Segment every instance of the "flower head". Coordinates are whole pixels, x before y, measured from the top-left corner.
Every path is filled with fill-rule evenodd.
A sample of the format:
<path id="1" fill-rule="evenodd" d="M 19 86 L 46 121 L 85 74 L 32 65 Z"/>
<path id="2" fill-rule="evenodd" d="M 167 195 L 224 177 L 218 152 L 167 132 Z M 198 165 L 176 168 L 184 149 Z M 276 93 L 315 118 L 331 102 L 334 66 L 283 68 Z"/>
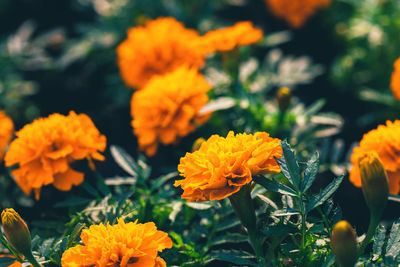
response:
<path id="1" fill-rule="evenodd" d="M 263 31 L 254 27 L 250 21 L 243 21 L 237 23 L 233 26 L 222 28 L 216 30 L 210 31 L 203 36 L 199 42 L 199 43 L 203 45 L 203 49 L 209 53 L 217 51 L 227 51 L 232 50 L 240 46 L 244 46 L 252 44 L 260 40 L 263 36 Z"/>
<path id="2" fill-rule="evenodd" d="M 27 255 L 31 253 L 31 239 L 30 232 L 25 222 L 15 210 L 11 208 L 7 209 L 4 209 L 1 214 L 1 220 L 4 232 L 10 244 L 20 253 Z"/>
<path id="3" fill-rule="evenodd" d="M 0 160 L 2 160 L 5 148 L 6 148 L 10 141 L 12 137 L 14 129 L 14 125 L 12 121 L 5 113 L 5 112 L 0 110 Z"/>
<path id="4" fill-rule="evenodd" d="M 335 256 L 338 262 L 341 266 L 354 266 L 357 259 L 358 250 L 357 237 L 351 225 L 347 221 L 343 220 L 336 223 L 332 231 L 331 240 L 331 246 Z"/>
<path id="5" fill-rule="evenodd" d="M 24 126 L 21 130 L 16 133 L 17 138 L 12 142 L 5 156 L 5 162 L 6 166 L 11 166 L 18 163 L 18 168 L 12 171 L 12 175 L 16 178 L 16 182 L 28 196 L 34 190 L 36 199 L 39 199 L 41 187 L 46 185 L 53 184 L 58 190 L 67 191 L 71 189 L 72 185 L 78 185 L 82 183 L 84 178 L 83 173 L 73 170 L 69 164 L 76 160 L 89 159 L 104 160 L 104 157 L 98 152 L 105 150 L 106 144 L 106 140 L 105 136 L 101 135 L 89 117 L 84 114 L 77 115 L 75 112 L 71 111 L 68 116 L 57 114 L 53 114 L 46 118 L 41 118 L 36 120 L 30 124 Z"/>
<path id="6" fill-rule="evenodd" d="M 165 261 L 158 256 L 158 252 L 172 247 L 172 242 L 167 233 L 157 230 L 155 224 L 151 222 L 143 224 L 136 223 L 138 221 L 126 223 L 120 218 L 117 225 L 93 225 L 88 229 L 83 230 L 81 234 L 81 238 L 83 245 L 79 245 L 68 249 L 63 255 L 61 261 L 63 267 L 69 267 L 92 266 L 100 267 L 107 266 L 140 266 L 157 267 L 166 266 Z"/>
<path id="7" fill-rule="evenodd" d="M 178 67 L 185 65 L 198 68 L 204 64 L 206 53 L 197 47 L 197 42 L 200 37 L 197 31 L 187 28 L 180 22 L 171 17 L 167 17 L 148 21 L 145 26 L 140 26 L 134 27 L 128 30 L 128 37 L 117 47 L 118 63 L 121 75 L 127 85 L 134 88 L 141 89 L 153 76 L 167 73 L 174 70 Z"/>
<path id="8" fill-rule="evenodd" d="M 170 73 L 162 76 L 156 76 L 141 90 L 134 93 L 131 102 L 131 113 L 133 118 L 132 125 L 134 130 L 134 134 L 138 137 L 139 148 L 144 151 L 150 156 L 154 155 L 157 149 L 159 143 L 166 144 L 170 144 L 175 142 L 181 137 L 185 136 L 196 129 L 196 126 L 205 122 L 209 117 L 209 115 L 200 115 L 199 111 L 209 100 L 207 93 L 211 88 L 202 75 L 198 73 L 196 69 L 191 69 L 187 67 L 181 67 Z"/>
<path id="9" fill-rule="evenodd" d="M 400 101 L 400 58 L 399 58 L 395 61 L 394 66 L 394 70 L 391 77 L 391 82 L 390 87 L 395 98 Z"/>
<path id="10" fill-rule="evenodd" d="M 373 151 L 378 155 L 387 175 L 389 186 L 389 192 L 392 194 L 398 194 L 400 191 L 400 134 L 399 136 L 400 128 L 400 119 L 393 122 L 387 120 L 386 125 L 379 125 L 377 129 L 372 130 L 364 135 L 358 146 L 354 148 L 351 158 L 352 168 L 350 172 L 350 180 L 355 186 L 360 187 L 362 186 L 359 164 L 360 157 L 366 152 Z"/>
<path id="11" fill-rule="evenodd" d="M 211 136 L 208 140 L 201 144 L 200 149 L 192 153 L 187 153 L 180 161 L 178 168 L 181 176 L 185 177 L 185 179 L 176 181 L 174 186 L 181 186 L 183 190 L 182 198 L 192 201 L 220 200 L 229 196 L 239 191 L 241 187 L 251 182 L 253 176 L 261 174 L 274 173 L 279 173 L 280 169 L 274 157 L 282 157 L 282 152 L 279 139 L 271 138 L 267 132 L 258 132 L 254 134 L 234 134 L 231 130 L 226 138 L 215 135 Z"/>
<path id="12" fill-rule="evenodd" d="M 277 17 L 285 19 L 291 27 L 295 28 L 299 28 L 303 26 L 309 17 L 311 17 L 316 11 L 318 9 L 326 7 L 330 5 L 332 0 L 265 0 L 271 12 Z"/>
<path id="13" fill-rule="evenodd" d="M 375 214 L 382 214 L 387 202 L 389 193 L 389 189 L 386 172 L 380 159 L 378 155 L 375 151 L 370 151 L 363 153 L 361 153 L 358 159 L 358 164 L 360 172 L 362 183 L 362 190 L 367 204 L 370 210 Z"/>

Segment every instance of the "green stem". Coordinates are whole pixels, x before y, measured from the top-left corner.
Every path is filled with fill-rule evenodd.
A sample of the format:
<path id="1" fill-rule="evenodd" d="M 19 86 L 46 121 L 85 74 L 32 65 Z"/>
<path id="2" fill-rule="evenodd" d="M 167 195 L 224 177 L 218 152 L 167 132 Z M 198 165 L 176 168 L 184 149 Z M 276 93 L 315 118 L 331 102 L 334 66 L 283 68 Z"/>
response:
<path id="1" fill-rule="evenodd" d="M 302 237 L 301 245 L 301 249 L 302 251 L 305 246 L 305 242 L 306 228 L 306 214 L 303 202 L 303 196 L 301 192 L 298 197 L 299 203 L 299 208 L 301 215 L 301 219 L 302 223 L 301 227 Z"/>
<path id="2" fill-rule="evenodd" d="M 369 228 L 368 229 L 367 234 L 361 245 L 359 255 L 361 255 L 363 254 L 366 247 L 374 236 L 375 232 L 380 220 L 381 215 L 377 216 L 376 214 L 372 214 L 371 212 Z"/>
<path id="3" fill-rule="evenodd" d="M 32 254 L 31 252 L 30 254 L 26 255 L 25 256 L 28 261 L 35 267 L 42 267 L 36 260 Z"/>

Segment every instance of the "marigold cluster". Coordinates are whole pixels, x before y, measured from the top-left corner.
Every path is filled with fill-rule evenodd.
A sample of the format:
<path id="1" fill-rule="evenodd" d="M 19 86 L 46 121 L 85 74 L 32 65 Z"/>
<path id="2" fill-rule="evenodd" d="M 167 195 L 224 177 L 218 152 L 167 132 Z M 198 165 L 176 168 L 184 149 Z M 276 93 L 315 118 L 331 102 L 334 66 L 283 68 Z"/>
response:
<path id="1" fill-rule="evenodd" d="M 0 110 L 0 160 L 2 160 L 4 153 L 4 152 L 10 141 L 13 135 L 14 127 L 13 121 L 5 114 L 5 112 Z"/>
<path id="2" fill-rule="evenodd" d="M 75 112 L 71 111 L 68 116 L 57 114 L 53 114 L 46 118 L 41 118 L 36 120 L 30 124 L 24 126 L 21 130 L 16 133 L 17 138 L 12 142 L 5 156 L 5 162 L 6 166 L 10 166 L 18 164 L 18 168 L 12 171 L 12 175 L 16 178 L 16 182 L 21 189 L 28 195 L 34 190 L 36 199 L 39 199 L 41 187 L 46 185 L 53 184 L 58 190 L 67 191 L 71 189 L 72 185 L 78 185 L 82 183 L 84 179 L 83 173 L 74 170 L 69 166 L 73 161 L 85 159 L 92 160 L 104 160 L 104 156 L 99 153 L 105 150 L 106 146 L 106 137 L 99 132 L 89 117 L 84 114 L 77 115 Z"/>
<path id="3" fill-rule="evenodd" d="M 400 119 L 393 122 L 387 120 L 386 125 L 380 125 L 375 129 L 365 134 L 360 142 L 359 146 L 354 148 L 351 158 L 352 168 L 350 172 L 350 180 L 356 187 L 361 187 L 362 183 L 358 163 L 360 156 L 369 151 L 375 151 L 378 155 L 386 171 L 389 185 L 389 192 L 392 194 L 398 194 L 400 191 L 400 134 L 399 136 L 400 128 Z"/>
<path id="4" fill-rule="evenodd" d="M 261 38 L 263 34 L 261 30 L 255 29 L 250 22 L 240 22 L 231 27 L 208 32 L 205 36 L 200 36 L 198 32 L 194 30 L 186 28 L 182 23 L 171 17 L 161 18 L 150 20 L 143 26 L 132 27 L 128 31 L 128 37 L 117 48 L 118 64 L 122 78 L 128 86 L 138 89 L 142 89 L 154 75 L 159 75 L 168 73 L 183 65 L 191 67 L 200 68 L 204 65 L 207 54 L 219 51 L 225 51 L 233 49 L 239 46 L 248 45 L 257 41 Z"/>
<path id="5" fill-rule="evenodd" d="M 154 155 L 157 149 L 159 143 L 166 144 L 174 143 L 181 137 L 185 136 L 196 129 L 196 126 L 203 123 L 209 118 L 209 114 L 199 115 L 199 111 L 208 101 L 207 91 L 211 89 L 211 85 L 207 83 L 203 76 L 198 73 L 196 69 L 191 69 L 187 67 L 182 67 L 170 73 L 162 76 L 157 76 L 152 79 L 145 88 L 134 93 L 131 102 L 131 114 L 133 118 L 132 123 L 134 134 L 138 137 L 138 141 L 140 150 L 145 151 L 148 156 Z"/>
<path id="6" fill-rule="evenodd" d="M 279 173 L 280 169 L 275 159 L 282 156 L 282 152 L 279 139 L 270 137 L 268 133 L 264 132 L 258 132 L 254 134 L 234 134 L 231 130 L 226 138 L 216 135 L 211 136 L 207 141 L 203 142 L 198 150 L 192 153 L 187 153 L 180 161 L 178 168 L 181 176 L 185 177 L 185 179 L 176 181 L 174 185 L 179 186 L 184 190 L 182 198 L 192 201 L 197 201 L 218 200 L 223 199 L 239 191 L 241 187 L 251 182 L 253 176 L 270 173 Z"/>
<path id="7" fill-rule="evenodd" d="M 82 231 L 81 238 L 83 245 L 79 245 L 68 249 L 62 256 L 61 263 L 63 267 L 70 267 L 93 266 L 100 267 L 109 266 L 152 267 L 159 267 L 166 266 L 165 260 L 158 256 L 158 252 L 172 247 L 172 242 L 167 233 L 158 230 L 153 222 L 138 225 L 137 221 L 126 223 L 122 219 L 118 219 L 118 224 L 112 226 L 108 224 L 105 227 L 103 224 L 90 226 L 90 228 Z"/>
<path id="8" fill-rule="evenodd" d="M 128 37 L 117 48 L 118 64 L 122 78 L 128 86 L 135 88 L 140 89 L 149 81 L 152 76 L 167 73 L 183 65 L 187 65 L 193 67 L 199 67 L 203 65 L 205 60 L 206 53 L 196 48 L 196 44 L 200 36 L 197 31 L 185 28 L 183 24 L 171 17 L 167 17 L 148 21 L 144 26 L 133 27 L 128 30 Z"/>
<path id="9" fill-rule="evenodd" d="M 327 7 L 331 4 L 332 0 L 265 0 L 266 4 L 268 5 L 269 9 L 276 17 L 281 18 L 286 20 L 291 27 L 295 28 L 299 28 L 303 26 L 309 17 L 311 17 L 315 13 L 317 9 Z"/>
<path id="10" fill-rule="evenodd" d="M 391 82 L 390 87 L 395 98 L 400 101 L 400 58 L 399 58 L 395 61 L 394 66 L 394 70 L 391 77 Z"/>

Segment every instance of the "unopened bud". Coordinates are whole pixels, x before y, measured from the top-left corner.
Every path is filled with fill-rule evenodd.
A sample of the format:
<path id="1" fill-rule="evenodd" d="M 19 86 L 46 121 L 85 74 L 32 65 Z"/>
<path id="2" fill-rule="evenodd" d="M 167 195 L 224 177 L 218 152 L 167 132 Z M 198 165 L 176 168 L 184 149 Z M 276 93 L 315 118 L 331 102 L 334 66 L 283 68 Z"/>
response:
<path id="1" fill-rule="evenodd" d="M 25 222 L 20 216 L 14 209 L 10 208 L 11 209 L 4 209 L 1 214 L 1 218 L 3 229 L 9 243 L 20 253 L 24 255 L 31 255 L 31 239 L 30 232 Z"/>
<path id="2" fill-rule="evenodd" d="M 386 172 L 380 159 L 378 155 L 375 151 L 370 151 L 362 154 L 358 159 L 360 173 L 362 184 L 362 189 L 366 203 L 370 210 L 372 215 L 380 217 L 386 205 L 388 198 L 389 193 L 389 189 L 387 177 Z"/>
<path id="3" fill-rule="evenodd" d="M 202 142 L 203 144 L 206 140 L 204 138 L 200 137 L 201 138 L 196 139 L 192 146 L 192 152 L 194 152 L 200 149 Z"/>
<path id="4" fill-rule="evenodd" d="M 343 220 L 336 223 L 332 231 L 331 240 L 331 247 L 337 261 L 342 267 L 353 267 L 357 259 L 358 251 L 357 237 L 351 225 L 347 221 Z"/>
<path id="5" fill-rule="evenodd" d="M 281 87 L 278 91 L 276 97 L 276 98 L 278 102 L 279 109 L 282 111 L 286 111 L 289 106 L 290 106 L 291 98 L 291 91 L 289 88 L 285 87 Z"/>

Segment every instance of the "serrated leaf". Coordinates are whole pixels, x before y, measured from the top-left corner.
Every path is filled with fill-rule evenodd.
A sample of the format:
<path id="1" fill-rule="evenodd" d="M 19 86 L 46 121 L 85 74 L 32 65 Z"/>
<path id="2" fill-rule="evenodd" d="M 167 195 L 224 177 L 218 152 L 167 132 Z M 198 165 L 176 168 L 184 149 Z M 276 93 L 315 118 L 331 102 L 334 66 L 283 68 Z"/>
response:
<path id="1" fill-rule="evenodd" d="M 153 191 L 160 188 L 168 181 L 172 178 L 178 176 L 178 172 L 173 172 L 159 177 L 155 179 L 152 183 L 150 190 Z"/>
<path id="2" fill-rule="evenodd" d="M 92 201 L 92 199 L 85 198 L 79 197 L 74 197 L 69 199 L 68 199 L 64 201 L 59 202 L 54 205 L 55 208 L 67 207 L 79 205 L 85 205 Z"/>
<path id="3" fill-rule="evenodd" d="M 400 233 L 399 229 L 400 225 L 400 219 L 399 219 L 393 223 L 389 237 L 387 244 L 386 251 L 386 255 L 384 256 L 389 256 L 396 257 L 399 255 L 400 251 Z"/>
<path id="4" fill-rule="evenodd" d="M 220 222 L 216 230 L 218 232 L 226 230 L 237 226 L 241 224 L 240 220 L 238 218 L 234 217 L 234 218 L 223 220 L 225 221 Z"/>
<path id="5" fill-rule="evenodd" d="M 111 153 L 116 163 L 123 169 L 128 173 L 133 176 L 136 177 L 138 172 L 138 166 L 135 161 L 124 149 L 120 147 L 115 145 L 111 145 L 110 148 Z"/>
<path id="6" fill-rule="evenodd" d="M 296 192 L 292 189 L 289 187 L 278 182 L 274 180 L 271 180 L 267 178 L 263 177 L 256 177 L 252 179 L 254 180 L 254 181 L 264 187 L 265 189 L 285 195 L 297 196 Z"/>
<path id="7" fill-rule="evenodd" d="M 274 216 L 278 217 L 283 216 L 290 216 L 300 214 L 299 210 L 290 208 L 286 208 L 284 209 L 278 210 L 272 213 L 271 215 Z"/>
<path id="8" fill-rule="evenodd" d="M 313 209 L 317 207 L 323 203 L 332 196 L 332 195 L 338 188 L 343 180 L 344 176 L 343 175 L 336 178 L 321 192 L 317 195 L 312 198 L 308 203 L 306 207 L 306 213 L 310 212 Z"/>
<path id="9" fill-rule="evenodd" d="M 317 174 L 319 169 L 319 157 L 318 152 L 315 152 L 311 158 L 307 163 L 306 168 L 304 172 L 304 177 L 302 181 L 301 187 L 301 191 L 304 192 L 306 192 L 311 186 L 315 180 Z"/>
<path id="10" fill-rule="evenodd" d="M 281 165 L 277 159 L 279 165 L 280 165 L 281 169 L 281 170 L 284 175 L 294 187 L 294 188 L 298 189 L 299 188 L 300 178 L 301 176 L 299 166 L 296 159 L 294 152 L 286 141 L 282 141 L 281 144 L 283 155 L 283 160 L 286 163 Z"/>
<path id="11" fill-rule="evenodd" d="M 214 246 L 229 243 L 240 243 L 248 241 L 248 237 L 245 235 L 240 234 L 236 233 L 232 233 L 227 235 L 217 237 L 211 242 L 210 246 Z"/>
<path id="12" fill-rule="evenodd" d="M 223 261 L 232 263 L 236 265 L 257 266 L 259 266 L 258 265 L 255 260 L 254 256 L 248 254 L 244 252 L 236 250 L 220 250 L 216 251 L 212 251 L 209 255 L 209 258 L 215 260 Z"/>
<path id="13" fill-rule="evenodd" d="M 373 251 L 372 250 L 373 259 L 371 260 L 375 261 L 378 260 L 382 253 L 384 244 L 385 243 L 386 229 L 384 226 L 385 225 L 380 224 L 378 227 L 374 236 Z"/>
<path id="14" fill-rule="evenodd" d="M 270 235 L 284 235 L 297 232 L 299 230 L 294 226 L 288 224 L 286 225 L 279 224 L 281 225 L 276 225 L 270 226 L 263 230 L 262 231 L 265 235 L 269 236 Z"/>
<path id="15" fill-rule="evenodd" d="M 46 257 L 47 256 L 53 251 L 53 246 L 55 239 L 53 238 L 48 239 L 44 240 L 39 249 L 40 254 Z"/>
<path id="16" fill-rule="evenodd" d="M 5 267 L 9 266 L 15 262 L 16 262 L 16 259 L 15 258 L 7 257 L 0 257 L 0 267 Z"/>

